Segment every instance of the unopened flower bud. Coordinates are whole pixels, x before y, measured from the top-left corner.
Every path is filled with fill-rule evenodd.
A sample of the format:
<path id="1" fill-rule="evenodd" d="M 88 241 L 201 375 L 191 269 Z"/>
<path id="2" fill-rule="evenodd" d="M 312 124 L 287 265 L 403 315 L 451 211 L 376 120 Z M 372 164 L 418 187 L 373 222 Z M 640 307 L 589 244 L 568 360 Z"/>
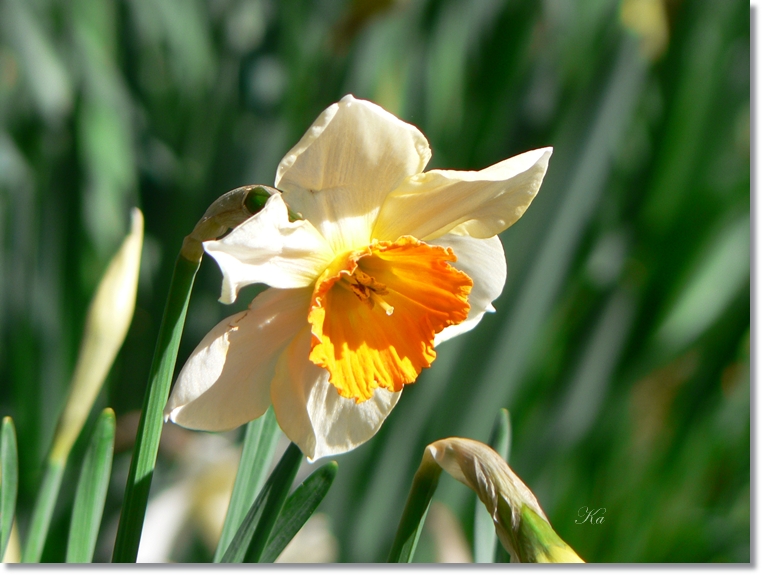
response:
<path id="1" fill-rule="evenodd" d="M 143 237 L 143 215 L 136 207 L 132 212 L 131 230 L 118 251 L 111 261 L 98 287 L 88 310 L 78 359 L 75 369 L 67 402 L 59 422 L 50 459 L 64 463 L 83 426 L 113 362 L 124 340 L 132 319 L 135 305 Z"/>
<path id="2" fill-rule="evenodd" d="M 235 228 L 260 211 L 271 196 L 282 192 L 269 186 L 259 185 L 251 185 L 237 188 L 224 194 L 212 203 L 196 225 L 192 233 L 185 238 L 181 252 L 184 257 L 190 261 L 199 261 L 203 255 L 202 242 L 220 238 L 230 230 Z M 288 213 L 290 221 L 302 219 L 301 215 L 294 212 L 289 209 Z"/>
<path id="3" fill-rule="evenodd" d="M 473 489 L 492 516 L 498 538 L 509 553 L 513 562 L 584 562 L 555 532 L 550 525 L 535 496 L 500 456 L 489 446 L 474 440 L 454 437 L 436 441 L 425 449 L 435 462 L 457 480 Z"/>

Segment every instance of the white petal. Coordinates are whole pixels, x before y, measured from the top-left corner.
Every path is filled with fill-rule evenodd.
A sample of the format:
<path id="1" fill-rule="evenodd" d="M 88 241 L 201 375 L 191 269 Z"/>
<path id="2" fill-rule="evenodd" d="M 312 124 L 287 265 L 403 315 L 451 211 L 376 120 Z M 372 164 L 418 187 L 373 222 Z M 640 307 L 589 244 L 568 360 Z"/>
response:
<path id="1" fill-rule="evenodd" d="M 338 253 L 370 244 L 371 233 L 378 211 L 386 196 L 409 176 L 421 172 L 432 156 L 427 140 L 417 128 L 402 121 L 375 104 L 348 95 L 322 113 L 295 147 L 284 158 L 278 167 L 275 186 L 283 191 L 286 203 L 313 223 Z"/>
<path id="2" fill-rule="evenodd" d="M 423 240 L 433 239 L 447 233 L 457 226 L 465 234 L 479 238 L 491 237 L 503 231 L 518 220 L 530 204 L 539 189 L 546 171 L 552 148 L 544 148 L 521 154 L 477 172 L 468 171 L 434 170 L 411 177 L 388 196 L 379 214 L 373 233 L 375 239 L 393 241 L 403 235 L 410 235 Z"/>
<path id="3" fill-rule="evenodd" d="M 204 248 L 217 262 L 223 274 L 222 294 L 219 300 L 225 303 L 233 303 L 242 287 L 257 283 L 266 283 L 272 287 L 284 289 L 309 286 L 333 259 L 333 253 L 323 237 L 308 221 L 302 220 L 292 222 L 288 221 L 288 210 L 280 194 L 275 194 L 269 198 L 264 208 L 220 240 L 204 242 Z"/>
<path id="4" fill-rule="evenodd" d="M 384 389 L 376 389 L 373 398 L 357 404 L 353 399 L 341 397 L 334 386 L 330 384 L 328 372 L 312 363 L 308 358 L 312 336 L 308 326 L 301 331 L 281 356 L 271 388 L 271 398 L 279 425 L 289 439 L 297 444 L 310 461 L 350 451 L 373 437 L 398 401 L 401 392 L 390 392 Z"/>
<path id="5" fill-rule="evenodd" d="M 269 289 L 254 299 L 249 310 L 234 315 L 224 320 L 209 332 L 194 351 L 181 371 L 165 409 L 165 416 L 181 426 L 210 431 L 220 431 L 234 428 L 262 415 L 270 405 L 270 385 L 279 356 L 299 330 L 306 325 L 311 288 L 292 290 Z"/>
<path id="6" fill-rule="evenodd" d="M 435 336 L 435 345 L 473 329 L 480 321 L 485 312 L 495 312 L 492 302 L 502 293 L 507 273 L 504 251 L 500 238 L 496 236 L 485 239 L 481 239 L 451 234 L 446 234 L 429 243 L 452 248 L 458 260 L 450 265 L 468 274 L 474 283 L 468 300 L 471 307 L 467 319 L 462 323 L 447 327 Z"/>

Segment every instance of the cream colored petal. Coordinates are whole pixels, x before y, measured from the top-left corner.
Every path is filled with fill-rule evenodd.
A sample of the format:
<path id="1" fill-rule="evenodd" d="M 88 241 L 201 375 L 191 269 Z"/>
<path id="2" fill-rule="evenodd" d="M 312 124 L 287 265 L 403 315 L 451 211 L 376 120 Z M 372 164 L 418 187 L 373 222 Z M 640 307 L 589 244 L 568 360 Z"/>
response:
<path id="1" fill-rule="evenodd" d="M 479 238 L 488 238 L 501 232 L 516 222 L 523 214 L 538 192 L 546 171 L 553 148 L 544 148 L 524 153 L 479 171 L 434 170 L 411 177 L 386 198 L 373 231 L 373 237 L 380 240 L 394 240 L 403 235 L 411 235 L 423 240 L 434 239 L 458 227 L 460 233 Z"/>
<path id="2" fill-rule="evenodd" d="M 375 104 L 348 95 L 322 113 L 299 142 L 283 159 L 278 167 L 275 186 L 284 191 L 284 198 L 290 207 L 312 222 L 338 253 L 370 244 L 371 233 L 379 208 L 388 194 L 399 186 L 407 177 L 422 171 L 432 155 L 427 140 L 417 128 L 402 121 Z"/>
<path id="3" fill-rule="evenodd" d="M 312 289 L 304 288 L 292 290 L 269 289 L 254 299 L 249 310 L 234 315 L 224 320 L 212 329 L 193 352 L 180 373 L 165 409 L 165 416 L 178 425 L 194 429 L 217 431 L 232 429 L 262 415 L 270 405 L 270 385 L 280 353 L 305 324 Z"/>
<path id="4" fill-rule="evenodd" d="M 204 242 L 204 250 L 216 260 L 223 274 L 221 303 L 233 303 L 241 288 L 256 283 L 265 283 L 272 287 L 284 289 L 304 287 L 310 285 L 333 259 L 333 253 L 323 237 L 307 220 L 289 222 L 287 208 L 280 193 L 269 198 L 264 208 L 220 240 Z"/>
<path id="5" fill-rule="evenodd" d="M 401 392 L 394 393 L 383 389 L 376 389 L 372 399 L 359 403 L 340 396 L 336 389 L 328 380 L 328 372 L 309 361 L 308 356 L 312 336 L 309 327 L 305 327 L 282 354 L 276 369 L 276 374 L 271 387 L 271 398 L 279 425 L 289 439 L 297 444 L 311 462 L 323 457 L 340 454 L 351 450 L 372 438 L 398 401 Z"/>
<path id="6" fill-rule="evenodd" d="M 467 274 L 474 282 L 468 299 L 470 306 L 468 317 L 464 322 L 447 327 L 435 336 L 435 345 L 471 330 L 479 323 L 485 312 L 495 312 L 492 303 L 502 292 L 506 279 L 506 262 L 503 247 L 499 237 L 495 236 L 485 239 L 480 239 L 452 234 L 446 234 L 429 243 L 451 248 L 458 259 L 451 265 Z"/>

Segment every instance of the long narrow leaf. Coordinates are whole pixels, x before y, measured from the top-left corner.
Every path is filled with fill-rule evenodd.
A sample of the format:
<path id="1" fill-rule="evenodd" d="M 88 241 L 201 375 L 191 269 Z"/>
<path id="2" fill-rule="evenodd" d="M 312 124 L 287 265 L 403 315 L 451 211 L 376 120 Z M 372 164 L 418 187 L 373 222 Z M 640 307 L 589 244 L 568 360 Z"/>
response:
<path id="1" fill-rule="evenodd" d="M 59 491 L 66 463 L 50 459 L 46 462 L 42 481 L 33 510 L 31 524 L 22 556 L 22 563 L 36 563 L 40 561 Z"/>
<path id="2" fill-rule="evenodd" d="M 279 515 L 302 460 L 302 454 L 298 447 L 291 443 L 262 489 L 223 556 L 222 563 L 258 562 L 262 555 L 267 542 Z"/>
<path id="3" fill-rule="evenodd" d="M 476 563 L 491 563 L 496 561 L 496 553 L 498 549 L 497 538 L 492 518 L 483 505 L 477 500 L 475 509 L 474 526 L 474 559 Z M 494 424 L 490 439 L 490 446 L 507 462 L 509 457 L 511 433 L 510 416 L 507 409 L 501 408 Z"/>
<path id="4" fill-rule="evenodd" d="M 312 515 L 329 490 L 335 478 L 339 464 L 335 462 L 330 462 L 313 473 L 289 496 L 275 525 L 260 562 L 265 563 L 274 562 L 297 533 Z"/>
<path id="5" fill-rule="evenodd" d="M 66 558 L 66 563 L 88 563 L 92 561 L 106 498 L 112 463 L 115 427 L 115 416 L 112 409 L 106 408 L 100 415 L 84 460 L 76 492 L 70 527 Z"/>
<path id="6" fill-rule="evenodd" d="M 439 466 L 431 461 L 428 451 L 426 451 L 423 460 L 416 473 L 403 512 L 387 562 L 394 563 L 411 563 L 413 558 L 432 498 L 437 486 L 441 470 Z"/>
<path id="7" fill-rule="evenodd" d="M 262 417 L 247 424 L 242 453 L 222 532 L 217 547 L 214 558 L 214 562 L 219 562 L 241 524 L 245 515 L 245 511 L 250 509 L 265 480 L 271 464 L 280 432 L 272 407 Z"/>
<path id="8" fill-rule="evenodd" d="M 4 557 L 12 529 L 17 497 L 18 481 L 18 454 L 15 427 L 11 418 L 6 416 L 3 420 L 0 441 L 0 561 Z"/>
<path id="9" fill-rule="evenodd" d="M 201 261 L 191 261 L 180 255 L 177 259 L 152 364 L 129 472 L 113 555 L 113 562 L 135 562 L 137 555 L 159 443 L 163 422 L 163 409 L 167 401 L 188 306 L 195 277 Z"/>

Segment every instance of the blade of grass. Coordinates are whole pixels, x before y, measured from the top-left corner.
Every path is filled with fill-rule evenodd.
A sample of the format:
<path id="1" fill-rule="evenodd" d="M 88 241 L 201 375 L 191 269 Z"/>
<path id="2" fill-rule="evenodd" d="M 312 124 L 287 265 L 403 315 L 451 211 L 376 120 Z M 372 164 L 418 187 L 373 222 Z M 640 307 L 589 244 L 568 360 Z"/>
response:
<path id="1" fill-rule="evenodd" d="M 74 501 L 66 557 L 66 563 L 91 563 L 102 518 L 109 482 L 112 464 L 115 428 L 115 416 L 112 408 L 106 408 L 99 417 L 84 460 Z"/>
<path id="2" fill-rule="evenodd" d="M 432 498 L 437 486 L 441 469 L 431 458 L 427 449 L 424 454 L 424 458 L 415 475 L 395 537 L 387 562 L 392 563 L 411 563 L 413 558 Z"/>
<path id="3" fill-rule="evenodd" d="M 219 562 L 241 524 L 245 515 L 245 511 L 251 507 L 265 480 L 273 458 L 275 449 L 280 432 L 272 407 L 262 417 L 247 424 L 242 453 L 222 532 L 217 547 L 214 558 L 214 562 Z"/>
<path id="4" fill-rule="evenodd" d="M 3 420 L 0 441 L 0 560 L 4 557 L 12 529 L 18 490 L 18 454 L 16 433 L 12 418 L 5 416 Z"/>
<path id="5" fill-rule="evenodd" d="M 312 515 L 329 490 L 337 473 L 338 466 L 337 462 L 330 462 L 311 474 L 287 499 L 275 525 L 266 547 L 260 559 L 260 563 L 270 563 L 275 561 L 289 543 Z"/>
<path id="6" fill-rule="evenodd" d="M 133 452 L 112 560 L 116 562 L 136 562 L 138 549 L 163 422 L 163 410 L 167 401 L 191 293 L 200 260 L 190 261 L 181 254 L 177 258 L 159 333 Z"/>
<path id="7" fill-rule="evenodd" d="M 497 538 L 492 518 L 483 505 L 477 500 L 474 521 L 474 559 L 476 563 L 495 563 L 497 546 Z M 508 463 L 511 434 L 510 415 L 507 409 L 501 407 L 491 433 L 490 446 Z"/>
<path id="8" fill-rule="evenodd" d="M 286 497 L 295 477 L 302 460 L 302 453 L 296 445 L 291 443 L 271 475 L 260 492 L 222 558 L 222 563 L 258 562 L 264 551 L 266 544 L 284 504 Z"/>
<path id="9" fill-rule="evenodd" d="M 35 501 L 32 517 L 26 543 L 22 555 L 22 563 L 36 563 L 40 560 L 60 488 L 66 462 L 48 459 L 44 469 L 42 482 Z"/>

